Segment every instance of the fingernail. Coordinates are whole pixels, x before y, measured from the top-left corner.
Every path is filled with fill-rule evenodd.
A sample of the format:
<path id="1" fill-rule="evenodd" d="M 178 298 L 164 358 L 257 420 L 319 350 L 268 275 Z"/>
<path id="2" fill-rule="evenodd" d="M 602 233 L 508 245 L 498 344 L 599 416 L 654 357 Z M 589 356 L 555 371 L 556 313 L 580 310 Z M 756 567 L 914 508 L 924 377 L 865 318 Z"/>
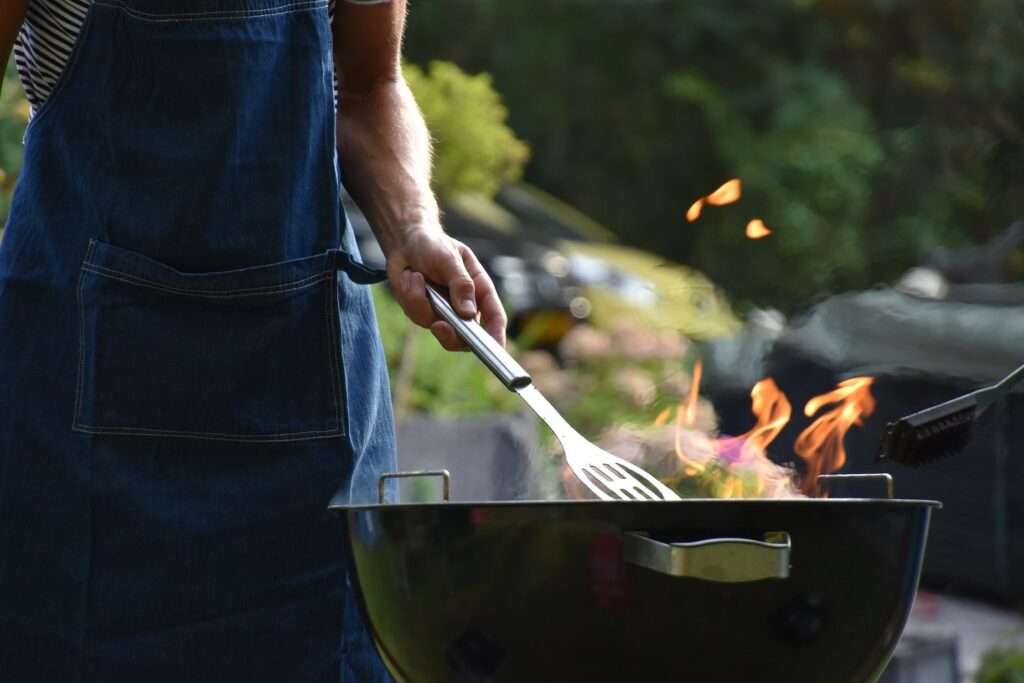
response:
<path id="1" fill-rule="evenodd" d="M 403 293 L 408 293 L 410 289 L 411 283 L 411 273 L 407 270 L 403 270 L 401 277 L 401 286 Z"/>
<path id="2" fill-rule="evenodd" d="M 476 311 L 475 300 L 468 298 L 462 300 L 462 306 L 465 312 L 469 314 L 475 315 Z"/>

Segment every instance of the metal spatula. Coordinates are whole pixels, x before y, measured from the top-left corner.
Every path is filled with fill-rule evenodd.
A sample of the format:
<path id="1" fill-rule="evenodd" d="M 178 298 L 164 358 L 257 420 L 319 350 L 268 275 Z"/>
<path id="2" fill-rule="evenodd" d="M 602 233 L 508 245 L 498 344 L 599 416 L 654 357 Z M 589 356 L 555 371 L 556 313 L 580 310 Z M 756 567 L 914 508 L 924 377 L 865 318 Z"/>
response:
<path id="1" fill-rule="evenodd" d="M 427 295 L 437 314 L 454 328 L 457 335 L 502 383 L 521 398 L 553 432 L 562 446 L 569 466 L 578 479 L 601 500 L 628 500 L 639 501 L 680 500 L 678 495 L 645 470 L 605 451 L 587 440 L 568 424 L 549 401 L 533 386 L 531 376 L 474 320 L 464 319 L 457 314 L 444 296 L 428 284 Z"/>

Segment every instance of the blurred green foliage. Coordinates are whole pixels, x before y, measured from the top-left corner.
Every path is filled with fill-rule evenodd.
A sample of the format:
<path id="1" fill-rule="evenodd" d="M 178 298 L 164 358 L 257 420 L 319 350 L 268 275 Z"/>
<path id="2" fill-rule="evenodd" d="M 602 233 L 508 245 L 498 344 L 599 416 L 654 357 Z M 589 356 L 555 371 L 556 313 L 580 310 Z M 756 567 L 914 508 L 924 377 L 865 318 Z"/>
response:
<path id="1" fill-rule="evenodd" d="M 504 185 L 518 180 L 529 156 L 529 147 L 516 137 L 506 123 L 508 113 L 487 74 L 468 75 L 453 63 L 433 61 L 426 70 L 414 65 L 405 65 L 405 76 L 427 121 L 436 149 L 433 180 L 435 191 L 444 198 L 464 193 L 492 196 Z"/>
<path id="2" fill-rule="evenodd" d="M 21 89 L 15 73 L 12 60 L 3 77 L 3 85 L 0 91 L 0 227 L 4 223 L 8 212 L 14 185 L 21 167 L 23 148 L 21 142 L 28 116 L 28 104 Z"/>
<path id="3" fill-rule="evenodd" d="M 981 665 L 975 677 L 975 683 L 1024 683 L 1024 648 L 1001 647 L 990 650 L 983 655 Z"/>
<path id="4" fill-rule="evenodd" d="M 939 244 L 955 246 L 984 240 L 1024 213 L 1024 61 L 1018 57 L 1024 34 L 1024 6 L 1012 0 L 732 0 L 713 2 L 447 0 L 443 3 L 418 3 L 411 12 L 407 54 L 411 60 L 448 59 L 473 72 L 491 73 L 511 112 L 510 125 L 533 146 L 526 179 L 566 199 L 613 229 L 624 241 L 704 271 L 739 302 L 795 308 L 810 296 L 889 281 L 917 262 L 924 249 Z M 700 222 L 690 225 L 682 217 L 692 201 L 738 175 L 746 189 L 740 204 L 707 210 Z M 746 241 L 744 225 L 757 216 L 776 232 L 769 240 Z"/>

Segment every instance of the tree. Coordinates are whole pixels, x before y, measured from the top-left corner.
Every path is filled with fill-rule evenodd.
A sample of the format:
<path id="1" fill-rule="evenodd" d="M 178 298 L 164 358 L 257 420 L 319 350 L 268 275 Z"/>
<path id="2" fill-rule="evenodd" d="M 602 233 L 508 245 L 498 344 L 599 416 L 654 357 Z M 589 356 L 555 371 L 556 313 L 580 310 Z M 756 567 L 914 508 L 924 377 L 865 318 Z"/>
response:
<path id="1" fill-rule="evenodd" d="M 444 198 L 463 193 L 493 196 L 501 186 L 519 179 L 529 155 L 529 149 L 523 141 L 519 140 L 506 124 L 508 113 L 488 74 L 468 75 L 452 63 L 435 61 L 424 70 L 414 65 L 405 65 L 405 76 L 423 112 L 435 144 L 434 174 L 433 178 L 435 190 Z"/>

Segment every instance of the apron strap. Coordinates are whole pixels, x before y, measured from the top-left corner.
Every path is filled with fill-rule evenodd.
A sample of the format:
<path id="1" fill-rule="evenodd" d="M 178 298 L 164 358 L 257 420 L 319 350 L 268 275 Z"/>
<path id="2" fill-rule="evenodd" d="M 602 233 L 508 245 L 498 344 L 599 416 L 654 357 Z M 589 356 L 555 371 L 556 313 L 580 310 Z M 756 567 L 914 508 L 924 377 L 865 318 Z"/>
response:
<path id="1" fill-rule="evenodd" d="M 380 283 L 387 280 L 387 274 L 385 270 L 370 268 L 355 260 L 351 254 L 341 250 L 334 250 L 336 269 L 344 271 L 354 283 L 365 285 L 371 285 Z"/>

